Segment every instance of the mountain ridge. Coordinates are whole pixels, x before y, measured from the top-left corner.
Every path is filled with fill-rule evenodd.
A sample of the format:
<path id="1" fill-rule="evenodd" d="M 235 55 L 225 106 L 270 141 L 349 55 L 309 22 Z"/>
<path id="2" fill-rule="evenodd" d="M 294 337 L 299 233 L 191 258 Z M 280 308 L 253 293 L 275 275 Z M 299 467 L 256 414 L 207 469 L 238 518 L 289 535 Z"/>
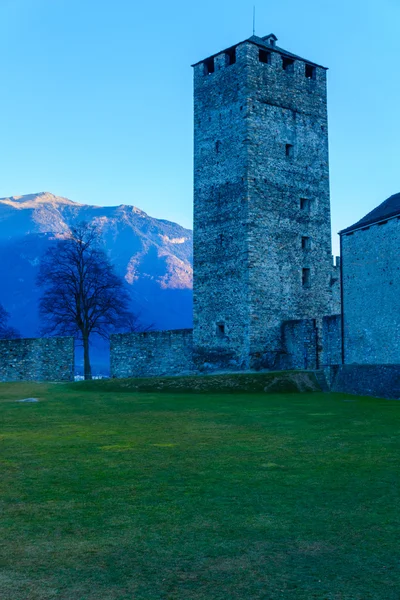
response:
<path id="1" fill-rule="evenodd" d="M 54 199 L 59 204 L 63 203 L 73 205 L 84 206 L 81 204 L 64 197 L 54 195 L 50 192 L 39 192 L 35 194 L 22 195 L 0 198 L 0 203 L 11 205 L 16 208 L 19 206 L 22 208 L 26 208 L 28 204 L 33 203 L 31 204 L 35 205 L 42 202 L 45 203 L 50 203 Z"/>
<path id="2" fill-rule="evenodd" d="M 144 325 L 152 324 L 159 329 L 187 328 L 192 326 L 192 302 L 193 260 L 192 231 L 170 221 L 152 217 L 134 205 L 101 206 L 78 203 L 50 192 L 40 192 L 36 194 L 0 198 L 0 279 L 2 286 L 0 301 L 11 315 L 11 324 L 21 330 L 22 336 L 31 337 L 37 335 L 39 330 L 38 303 L 40 292 L 34 284 L 42 255 L 58 235 L 66 232 L 75 224 L 82 221 L 90 222 L 99 227 L 105 250 L 117 271 L 126 281 L 132 300 L 132 308 L 141 315 Z"/>

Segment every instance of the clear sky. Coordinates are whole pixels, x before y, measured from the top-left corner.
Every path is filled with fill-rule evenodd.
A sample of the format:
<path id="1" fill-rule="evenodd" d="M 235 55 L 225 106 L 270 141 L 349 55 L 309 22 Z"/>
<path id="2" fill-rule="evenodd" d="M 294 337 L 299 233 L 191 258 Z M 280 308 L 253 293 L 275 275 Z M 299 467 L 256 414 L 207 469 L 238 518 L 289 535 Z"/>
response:
<path id="1" fill-rule="evenodd" d="M 192 227 L 192 72 L 190 64 L 252 35 L 252 6 L 256 4 L 256 33 L 261 36 L 274 31 L 281 47 L 329 67 L 329 112 L 333 232 L 353 223 L 390 195 L 400 191 L 399 143 L 400 139 L 400 0 L 285 0 L 270 2 L 251 0 L 204 0 L 200 2 L 154 0 L 146 3 L 135 0 L 0 0 L 0 124 L 0 197 L 46 191 L 77 201 L 105 205 L 134 204 L 152 215 Z"/>

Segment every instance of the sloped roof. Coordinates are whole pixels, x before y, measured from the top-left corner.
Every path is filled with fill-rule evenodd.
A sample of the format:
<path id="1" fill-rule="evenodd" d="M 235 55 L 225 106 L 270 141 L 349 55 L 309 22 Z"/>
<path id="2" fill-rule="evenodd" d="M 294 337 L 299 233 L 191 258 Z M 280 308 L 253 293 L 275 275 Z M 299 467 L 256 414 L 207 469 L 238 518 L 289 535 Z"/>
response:
<path id="1" fill-rule="evenodd" d="M 276 52 L 284 56 L 295 59 L 303 61 L 311 65 L 322 68 L 327 69 L 327 68 L 314 62 L 301 57 L 283 49 L 275 45 L 272 45 L 265 41 L 264 39 L 254 35 L 230 47 L 220 51 L 205 58 L 197 62 L 192 65 L 193 67 L 209 59 L 213 58 L 218 55 L 225 51 L 229 50 L 243 43 L 248 42 L 253 44 L 261 48 L 272 52 Z M 270 36 L 266 36 L 267 38 L 275 34 L 270 34 Z M 275 39 L 277 39 L 275 35 Z"/>
<path id="2" fill-rule="evenodd" d="M 339 232 L 339 235 L 345 234 L 350 232 L 382 221 L 396 216 L 400 216 L 400 193 L 398 193 L 393 195 L 386 200 L 373 210 L 360 220 L 351 226 Z"/>

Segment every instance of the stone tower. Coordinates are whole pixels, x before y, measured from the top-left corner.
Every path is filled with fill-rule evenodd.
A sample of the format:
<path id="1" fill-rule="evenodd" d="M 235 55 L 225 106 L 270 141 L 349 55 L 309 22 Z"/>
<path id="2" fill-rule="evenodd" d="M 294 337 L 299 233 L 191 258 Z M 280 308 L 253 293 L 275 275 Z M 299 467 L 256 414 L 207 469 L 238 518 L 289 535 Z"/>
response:
<path id="1" fill-rule="evenodd" d="M 332 281 L 326 78 L 326 69 L 278 47 L 276 36 L 272 34 L 262 38 L 254 36 L 194 65 L 194 346 L 196 359 L 220 367 L 241 368 L 270 367 L 281 350 L 281 326 L 285 320 L 318 318 L 331 313 Z"/>

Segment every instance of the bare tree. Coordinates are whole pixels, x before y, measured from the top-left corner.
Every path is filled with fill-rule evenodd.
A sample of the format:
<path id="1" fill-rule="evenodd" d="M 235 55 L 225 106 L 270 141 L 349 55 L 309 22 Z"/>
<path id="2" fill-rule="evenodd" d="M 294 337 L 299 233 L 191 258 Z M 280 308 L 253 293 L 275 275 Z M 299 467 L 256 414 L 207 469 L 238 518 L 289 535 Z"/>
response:
<path id="1" fill-rule="evenodd" d="M 117 275 L 106 254 L 100 246 L 100 236 L 97 228 L 87 223 L 81 223 L 71 229 L 65 238 L 59 240 L 47 250 L 41 262 L 37 282 L 44 290 L 39 309 L 44 322 L 43 331 L 44 335 L 72 335 L 82 340 L 84 353 L 84 379 L 91 379 L 89 344 L 92 335 L 96 334 L 108 339 L 110 332 L 124 330 L 131 327 L 131 323 L 138 321 L 129 309 L 130 298 L 122 278 Z"/>
<path id="2" fill-rule="evenodd" d="M 8 321 L 10 316 L 8 312 L 4 308 L 0 303 L 0 339 L 15 339 L 20 338 L 19 332 L 14 328 L 8 325 Z"/>

